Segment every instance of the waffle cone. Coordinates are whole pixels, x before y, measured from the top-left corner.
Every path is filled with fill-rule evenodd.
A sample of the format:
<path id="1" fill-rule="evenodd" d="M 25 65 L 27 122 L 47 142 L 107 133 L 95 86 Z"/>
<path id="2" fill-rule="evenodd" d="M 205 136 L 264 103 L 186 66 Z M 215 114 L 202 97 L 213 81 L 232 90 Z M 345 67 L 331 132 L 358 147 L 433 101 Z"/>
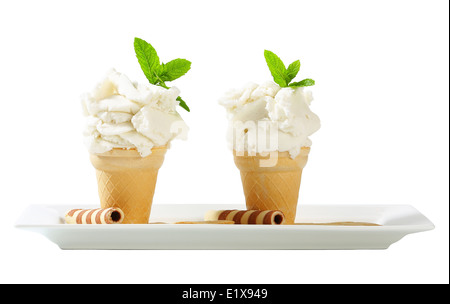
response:
<path id="1" fill-rule="evenodd" d="M 295 220 L 299 194 L 302 172 L 307 162 L 310 148 L 303 147 L 299 155 L 294 159 L 290 158 L 289 152 L 275 152 L 274 156 L 278 156 L 278 161 L 274 165 L 266 167 L 261 164 L 270 157 L 258 154 L 255 156 L 251 156 L 246 153 L 241 156 L 234 150 L 234 157 L 235 163 L 240 171 L 247 209 L 252 210 L 279 210 L 283 212 L 286 219 L 285 224 L 293 224 Z"/>
<path id="2" fill-rule="evenodd" d="M 154 193 L 159 169 L 162 165 L 166 151 L 166 147 L 157 147 L 152 149 L 152 154 L 146 157 L 141 157 L 139 153 L 134 149 L 114 149 L 105 153 L 99 154 L 91 154 L 90 159 L 96 170 L 99 196 L 102 208 L 116 207 L 121 209 L 125 213 L 123 224 L 147 224 L 149 220 Z"/>

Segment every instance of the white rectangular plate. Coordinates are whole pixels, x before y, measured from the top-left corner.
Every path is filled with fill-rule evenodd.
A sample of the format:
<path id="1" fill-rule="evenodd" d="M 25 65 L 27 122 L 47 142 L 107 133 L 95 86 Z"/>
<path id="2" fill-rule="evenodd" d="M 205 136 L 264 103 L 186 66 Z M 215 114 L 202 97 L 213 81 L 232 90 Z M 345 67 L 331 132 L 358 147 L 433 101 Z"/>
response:
<path id="1" fill-rule="evenodd" d="M 303 223 L 354 222 L 367 222 L 382 225 L 380 226 L 336 226 L 314 225 L 233 225 L 211 224 L 200 225 L 190 224 L 88 225 L 69 225 L 64 223 L 63 217 L 66 211 L 75 208 L 97 208 L 97 206 L 43 205 L 30 205 L 17 222 L 15 227 L 40 233 L 63 249 L 385 249 L 406 235 L 434 229 L 434 224 L 412 206 L 406 205 L 300 205 L 296 222 Z M 153 204 L 150 222 L 202 221 L 205 212 L 209 210 L 246 209 L 244 205 L 178 204 Z"/>

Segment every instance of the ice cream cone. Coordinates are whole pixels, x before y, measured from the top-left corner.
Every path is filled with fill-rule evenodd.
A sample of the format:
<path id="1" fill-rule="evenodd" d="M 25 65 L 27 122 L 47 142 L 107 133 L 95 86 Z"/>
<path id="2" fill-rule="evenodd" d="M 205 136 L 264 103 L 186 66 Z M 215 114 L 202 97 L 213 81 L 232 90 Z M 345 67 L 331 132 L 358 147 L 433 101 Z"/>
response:
<path id="1" fill-rule="evenodd" d="M 122 209 L 124 216 L 123 224 L 147 224 L 149 220 L 158 172 L 159 169 L 162 165 L 166 151 L 166 146 L 158 147 L 152 149 L 152 154 L 146 157 L 142 157 L 135 149 L 114 149 L 105 153 L 99 154 L 91 154 L 90 158 L 92 163 L 96 170 L 96 174 L 98 183 L 98 191 L 102 208 L 116 207 Z"/>
<path id="2" fill-rule="evenodd" d="M 259 154 L 250 157 L 246 151 L 243 156 L 234 151 L 234 157 L 235 163 L 240 171 L 246 202 L 247 209 L 252 210 L 279 210 L 283 212 L 286 219 L 285 224 L 293 224 L 295 220 L 299 194 L 302 172 L 307 162 L 310 148 L 303 147 L 300 153 L 295 159 L 291 159 L 288 152 L 274 152 L 278 159 L 275 165 L 267 167 L 261 166 L 261 161 L 267 160 L 269 156 L 262 156 Z"/>

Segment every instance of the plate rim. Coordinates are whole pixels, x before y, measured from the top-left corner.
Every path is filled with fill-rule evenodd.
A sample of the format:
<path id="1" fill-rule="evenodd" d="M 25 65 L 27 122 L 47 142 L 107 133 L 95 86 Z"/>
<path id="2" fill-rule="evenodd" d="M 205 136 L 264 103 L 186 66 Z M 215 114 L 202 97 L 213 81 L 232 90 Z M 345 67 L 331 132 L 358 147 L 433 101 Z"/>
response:
<path id="1" fill-rule="evenodd" d="M 124 229 L 133 230 L 138 230 L 143 229 L 148 230 L 153 229 L 157 230 L 162 228 L 173 229 L 176 227 L 182 227 L 189 230 L 206 229 L 236 229 L 263 230 L 267 229 L 294 230 L 302 230 L 306 231 L 311 230 L 325 231 L 334 230 L 347 230 L 356 231 L 360 230 L 389 231 L 395 232 L 410 231 L 409 233 L 413 233 L 432 230 L 437 227 L 429 219 L 413 206 L 408 204 L 312 204 L 303 204 L 303 206 L 312 207 L 361 207 L 365 208 L 384 207 L 396 207 L 411 208 L 417 213 L 425 223 L 417 224 L 386 225 L 374 226 L 353 226 L 303 225 L 231 225 L 211 224 L 205 225 L 183 224 L 165 223 L 167 224 L 134 224 L 90 225 L 69 225 L 64 223 L 54 224 L 30 224 L 25 221 L 25 214 L 29 209 L 39 207 L 52 208 L 63 208 L 65 204 L 29 204 L 22 212 L 14 224 L 15 228 L 28 230 L 33 229 L 59 229 L 70 230 L 75 229 L 84 230 L 88 229 L 99 230 L 105 229 L 110 230 L 120 230 Z M 160 203 L 153 206 L 176 206 L 244 206 L 241 204 L 205 204 L 199 203 L 195 204 L 173 203 Z M 92 204 L 82 204 L 77 206 L 81 208 L 91 208 L 96 206 Z M 66 208 L 72 208 L 73 204 L 67 204 Z"/>

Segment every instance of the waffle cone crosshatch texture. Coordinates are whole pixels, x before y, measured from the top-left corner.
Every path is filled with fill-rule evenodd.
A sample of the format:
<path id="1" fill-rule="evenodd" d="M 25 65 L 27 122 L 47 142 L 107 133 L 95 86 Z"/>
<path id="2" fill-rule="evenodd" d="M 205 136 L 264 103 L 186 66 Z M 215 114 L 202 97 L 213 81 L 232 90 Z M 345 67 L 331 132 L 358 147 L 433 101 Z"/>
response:
<path id="1" fill-rule="evenodd" d="M 295 159 L 290 158 L 289 152 L 277 152 L 278 159 L 275 165 L 271 167 L 267 167 L 261 166 L 261 160 L 265 160 L 269 157 L 258 154 L 253 156 L 247 154 L 241 155 L 235 151 L 233 152 L 235 164 L 240 171 L 247 209 L 252 210 L 279 210 L 283 212 L 286 218 L 285 224 L 292 224 L 295 222 L 302 172 L 307 162 L 310 148 L 304 147 Z"/>
<path id="2" fill-rule="evenodd" d="M 91 154 L 90 157 L 92 163 L 96 170 L 96 174 L 98 185 L 98 189 L 101 206 L 103 208 L 118 207 L 125 213 L 123 224 L 147 224 L 150 216 L 153 198 L 157 180 L 158 172 L 163 163 L 167 148 L 165 146 L 154 148 L 149 156 L 143 157 L 138 153 L 136 149 L 114 149 L 105 153 L 99 154 Z"/>

